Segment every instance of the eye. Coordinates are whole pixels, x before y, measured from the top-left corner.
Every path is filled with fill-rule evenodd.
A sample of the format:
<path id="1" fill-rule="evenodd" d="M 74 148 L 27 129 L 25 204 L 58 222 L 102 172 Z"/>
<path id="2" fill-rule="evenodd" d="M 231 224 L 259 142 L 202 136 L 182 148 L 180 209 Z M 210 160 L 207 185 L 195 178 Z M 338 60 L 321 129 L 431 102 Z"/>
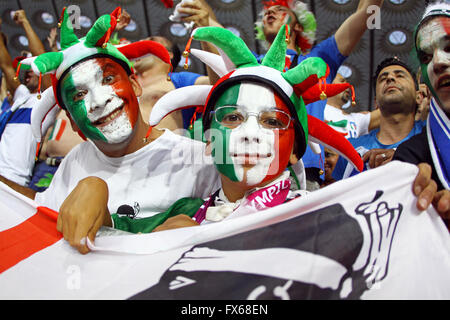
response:
<path id="1" fill-rule="evenodd" d="M 431 54 L 427 54 L 423 52 L 420 52 L 419 55 L 419 59 L 422 64 L 427 64 L 432 60 L 432 56 Z"/>
<path id="2" fill-rule="evenodd" d="M 225 115 L 222 120 L 222 122 L 229 124 L 236 123 L 241 123 L 244 119 L 244 118 L 241 114 L 235 113 L 231 113 L 226 115 Z"/>
<path id="3" fill-rule="evenodd" d="M 78 91 L 77 91 L 73 97 L 73 101 L 75 102 L 83 100 L 86 94 L 87 94 L 87 90 L 80 90 Z"/>
<path id="4" fill-rule="evenodd" d="M 276 118 L 267 118 L 262 120 L 262 124 L 267 128 L 283 128 L 284 126 L 284 125 L 281 121 Z"/>
<path id="5" fill-rule="evenodd" d="M 112 75 L 107 75 L 109 76 L 104 77 L 102 83 L 105 84 L 109 84 L 113 82 L 114 78 L 114 76 Z"/>

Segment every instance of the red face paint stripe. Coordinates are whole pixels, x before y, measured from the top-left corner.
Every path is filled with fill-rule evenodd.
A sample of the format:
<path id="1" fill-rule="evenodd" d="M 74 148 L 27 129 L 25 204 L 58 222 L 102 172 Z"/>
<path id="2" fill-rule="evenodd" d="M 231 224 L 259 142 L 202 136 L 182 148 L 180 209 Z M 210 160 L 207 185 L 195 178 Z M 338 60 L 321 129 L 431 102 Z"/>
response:
<path id="1" fill-rule="evenodd" d="M 61 124 L 56 136 L 55 140 L 58 141 L 59 141 L 65 129 L 66 125 L 66 120 L 62 119 Z"/>
<path id="2" fill-rule="evenodd" d="M 0 273 L 12 267 L 21 261 L 57 242 L 62 238 L 62 234 L 57 231 L 56 226 L 56 222 L 57 212 L 44 207 L 38 207 L 36 214 L 31 217 L 20 224 L 4 231 L 0 232 Z"/>
<path id="3" fill-rule="evenodd" d="M 450 34 L 450 18 L 448 17 L 442 17 L 438 20 L 440 20 L 440 22 L 444 28 L 444 29 L 446 33 L 446 34 Z"/>
<path id="4" fill-rule="evenodd" d="M 113 68 L 117 70 L 113 75 L 117 78 L 111 86 L 116 95 L 120 98 L 125 101 L 125 106 L 124 111 L 127 113 L 132 129 L 136 123 L 138 115 L 139 105 L 137 99 L 134 94 L 134 90 L 129 80 L 126 72 L 120 65 L 116 63 Z M 105 70 L 105 67 L 106 64 L 110 63 L 109 59 L 101 58 L 96 60 L 97 63 L 101 69 L 101 70 Z M 105 77 L 105 71 L 104 72 Z"/>

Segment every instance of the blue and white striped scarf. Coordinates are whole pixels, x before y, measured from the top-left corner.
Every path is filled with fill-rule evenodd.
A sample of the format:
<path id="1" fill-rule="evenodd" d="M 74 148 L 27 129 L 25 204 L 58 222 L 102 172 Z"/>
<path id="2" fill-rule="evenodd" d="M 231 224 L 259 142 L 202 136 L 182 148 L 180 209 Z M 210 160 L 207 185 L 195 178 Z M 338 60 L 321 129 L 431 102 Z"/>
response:
<path id="1" fill-rule="evenodd" d="M 437 174 L 445 189 L 450 189 L 450 121 L 446 114 L 438 105 L 437 101 L 433 98 L 431 102 L 429 116 L 427 120 L 427 134 L 428 142 L 434 166 L 436 168 Z"/>

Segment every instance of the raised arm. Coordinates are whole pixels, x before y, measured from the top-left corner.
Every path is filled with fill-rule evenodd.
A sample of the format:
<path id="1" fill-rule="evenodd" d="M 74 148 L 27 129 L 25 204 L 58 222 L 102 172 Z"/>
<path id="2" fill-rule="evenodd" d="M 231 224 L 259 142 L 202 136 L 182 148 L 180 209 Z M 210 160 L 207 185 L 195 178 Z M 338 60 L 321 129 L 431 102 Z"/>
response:
<path id="1" fill-rule="evenodd" d="M 367 23 L 368 19 L 374 12 L 367 13 L 368 6 L 375 5 L 381 8 L 383 0 L 360 0 L 358 7 L 355 13 L 348 17 L 338 29 L 335 34 L 335 39 L 339 50 L 342 55 L 348 56 L 362 37 L 364 33 L 367 29 Z"/>
<path id="2" fill-rule="evenodd" d="M 46 52 L 45 48 L 42 42 L 34 30 L 27 18 L 24 10 L 17 10 L 14 14 L 14 20 L 18 25 L 22 26 L 26 34 L 29 43 L 29 47 L 30 51 L 33 56 L 37 56 L 42 54 Z M 42 77 L 42 85 L 41 90 L 43 91 L 51 85 L 51 80 L 49 75 Z"/>
<path id="3" fill-rule="evenodd" d="M 191 2 L 183 4 L 179 9 L 180 13 L 188 16 L 182 18 L 182 21 L 187 22 L 193 21 L 195 23 L 195 27 L 203 27 L 210 26 L 223 27 L 218 21 L 211 7 L 203 0 L 195 0 Z M 196 84 L 212 84 L 216 83 L 219 78 L 211 68 L 208 66 L 206 67 L 209 81 L 204 78 Z M 212 44 L 205 42 L 201 42 L 202 50 L 218 54 L 220 53 L 217 50 Z"/>
<path id="4" fill-rule="evenodd" d="M 27 18 L 24 10 L 17 10 L 14 14 L 14 21 L 23 28 L 26 34 L 29 44 L 29 49 L 33 56 L 37 56 L 46 52 L 44 46 L 42 42 L 35 32 Z"/>
<path id="5" fill-rule="evenodd" d="M 11 95 L 13 96 L 15 91 L 20 84 L 19 80 L 14 80 L 15 76 L 15 71 L 12 65 L 12 60 L 10 55 L 3 40 L 4 39 L 0 39 L 0 67 L 2 71 L 3 75 L 3 79 L 4 78 L 6 82 L 7 90 L 10 91 Z"/>

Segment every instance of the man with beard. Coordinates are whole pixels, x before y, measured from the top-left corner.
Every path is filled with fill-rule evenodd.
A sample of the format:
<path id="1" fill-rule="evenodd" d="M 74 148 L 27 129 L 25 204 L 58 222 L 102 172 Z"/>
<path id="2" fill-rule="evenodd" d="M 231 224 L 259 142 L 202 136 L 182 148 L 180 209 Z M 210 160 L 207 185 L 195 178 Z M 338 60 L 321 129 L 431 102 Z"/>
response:
<path id="1" fill-rule="evenodd" d="M 142 92 L 129 59 L 135 59 L 147 54 L 154 54 L 168 63 L 170 59 L 166 49 L 161 45 L 152 41 L 141 41 L 117 48 L 108 42 L 108 36 L 114 29 L 120 10 L 115 10 L 113 14 L 101 16 L 84 38 L 78 39 L 74 33 L 67 12 L 64 11 L 61 26 L 61 52 L 51 52 L 23 60 L 24 64 L 31 65 L 36 72 L 52 74 L 53 87 L 44 92 L 39 107 L 44 115 L 51 110 L 56 103 L 66 112 L 74 129 L 83 137 L 90 140 L 75 146 L 61 163 L 48 189 L 40 193 L 20 186 L 2 178 L 0 180 L 19 192 L 35 200 L 38 204 L 58 211 L 61 204 L 77 185 L 83 185 L 84 178 L 91 176 L 103 179 L 108 185 L 110 191 L 107 211 L 120 212 L 119 206 L 124 205 L 127 213 L 140 217 L 165 210 L 181 196 L 206 196 L 215 188 L 218 179 L 211 164 L 205 163 L 204 159 L 193 159 L 193 155 L 205 153 L 203 143 L 179 136 L 168 130 L 153 130 L 142 117 L 139 108 L 138 98 Z M 75 213 L 79 214 L 93 209 L 80 200 Z M 62 226 L 67 233 L 67 225 Z M 172 189 L 176 186 L 176 192 Z"/>
<path id="2" fill-rule="evenodd" d="M 369 9 L 373 6 L 381 7 L 384 0 L 360 0 L 354 13 L 349 16 L 330 37 L 316 44 L 316 21 L 313 13 L 309 11 L 306 2 L 298 0 L 273 0 L 263 2 L 265 6 L 261 20 L 256 22 L 257 38 L 264 41 L 270 46 L 278 31 L 284 23 L 288 23 L 290 27 L 289 41 L 288 45 L 286 67 L 290 68 L 294 67 L 304 59 L 311 57 L 321 57 L 331 69 L 326 79 L 326 83 L 332 83 L 341 65 L 354 49 L 368 28 L 368 20 L 371 14 Z M 322 163 L 324 156 L 324 151 L 322 147 L 318 150 L 313 150 L 308 147 L 303 160 L 306 170 L 309 191 L 317 189 L 323 180 Z M 324 113 L 326 105 L 326 100 L 320 100 L 306 106 L 308 113 L 322 120 L 326 120 Z"/>
<path id="3" fill-rule="evenodd" d="M 0 40 L 0 65 L 8 90 L 13 98 L 11 108 L 3 115 L 6 125 L 1 135 L 0 148 L 0 175 L 22 186 L 28 186 L 31 179 L 34 166 L 37 144 L 32 135 L 30 120 L 32 109 L 38 102 L 37 97 L 40 93 L 40 89 L 46 89 L 50 84 L 50 80 L 47 76 L 42 79 L 42 85 L 39 89 L 40 82 L 39 77 L 30 70 L 25 70 L 20 73 L 18 62 L 26 56 L 15 58 L 14 64 L 4 42 Z M 14 21 L 24 29 L 29 43 L 29 48 L 32 55 L 38 55 L 45 52 L 44 46 L 39 38 L 32 28 L 23 10 L 17 10 L 14 14 Z M 18 80 L 18 75 L 22 78 L 24 84 L 20 84 Z"/>
<path id="4" fill-rule="evenodd" d="M 417 91 L 415 78 L 410 68 L 404 63 L 397 58 L 388 58 L 381 62 L 377 68 L 374 78 L 376 96 L 375 101 L 381 113 L 380 124 L 380 128 L 356 139 L 348 139 L 360 154 L 365 164 L 365 169 L 373 168 L 388 162 L 392 159 L 395 149 L 399 145 L 403 142 L 420 133 L 425 124 L 423 121 L 415 121 L 416 101 Z M 337 180 L 350 177 L 358 173 L 348 166 L 345 159 L 339 158 L 332 176 Z"/>

